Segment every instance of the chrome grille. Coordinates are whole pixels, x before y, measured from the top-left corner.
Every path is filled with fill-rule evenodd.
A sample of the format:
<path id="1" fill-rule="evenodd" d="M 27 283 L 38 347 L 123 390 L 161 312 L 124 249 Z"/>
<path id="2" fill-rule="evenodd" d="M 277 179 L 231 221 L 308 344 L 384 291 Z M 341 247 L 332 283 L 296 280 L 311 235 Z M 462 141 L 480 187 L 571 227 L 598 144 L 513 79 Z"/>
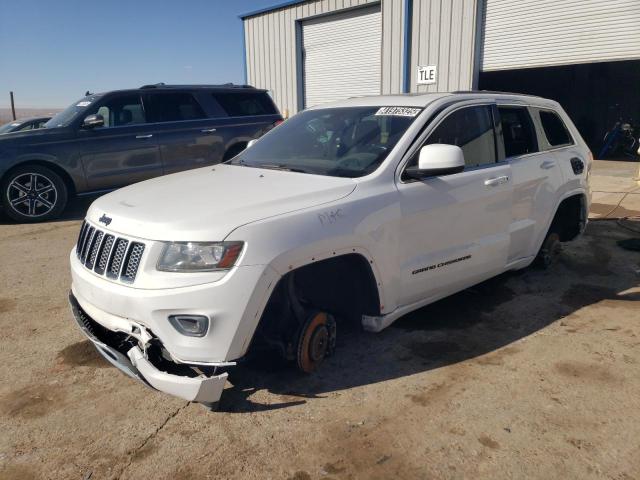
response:
<path id="1" fill-rule="evenodd" d="M 115 243 L 113 249 L 112 257 L 109 263 L 107 270 L 107 276 L 111 278 L 118 278 L 120 274 L 120 271 L 129 241 L 123 238 L 118 238 Z"/>
<path id="2" fill-rule="evenodd" d="M 121 280 L 129 282 L 133 282 L 135 278 L 140 262 L 144 248 L 144 244 L 132 242 L 129 251 L 127 255 L 127 260 L 121 276 Z"/>
<path id="3" fill-rule="evenodd" d="M 96 257 L 102 241 L 104 234 L 102 231 L 96 231 L 90 248 L 90 252 L 86 261 L 85 266 L 90 269 L 92 269 L 95 263 Z"/>
<path id="4" fill-rule="evenodd" d="M 105 275 L 111 279 L 118 280 L 128 283 L 133 283 L 137 274 L 145 248 L 143 243 L 131 241 L 125 238 L 106 233 L 92 226 L 85 221 L 81 228 L 76 246 L 76 253 L 78 258 L 85 267 L 100 275 Z"/>
<path id="5" fill-rule="evenodd" d="M 99 256 L 98 262 L 95 266 L 95 272 L 100 274 L 104 274 L 111 251 L 115 238 L 113 235 L 107 234 L 104 239 Z"/>
<path id="6" fill-rule="evenodd" d="M 92 243 L 93 237 L 95 232 L 95 228 L 93 227 L 89 227 L 85 236 L 81 252 L 81 256 L 80 259 L 82 263 L 85 263 L 90 244 Z"/>

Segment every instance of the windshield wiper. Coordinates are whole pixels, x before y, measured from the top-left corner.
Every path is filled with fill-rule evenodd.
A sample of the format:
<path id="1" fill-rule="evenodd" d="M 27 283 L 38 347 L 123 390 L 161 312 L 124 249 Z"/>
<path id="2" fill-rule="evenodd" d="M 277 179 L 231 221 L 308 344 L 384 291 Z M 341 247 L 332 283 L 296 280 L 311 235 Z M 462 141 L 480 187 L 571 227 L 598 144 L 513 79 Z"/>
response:
<path id="1" fill-rule="evenodd" d="M 258 168 L 262 168 L 276 170 L 293 172 L 300 173 L 310 173 L 306 170 L 302 169 L 288 166 L 280 164 L 260 164 L 255 166 Z"/>

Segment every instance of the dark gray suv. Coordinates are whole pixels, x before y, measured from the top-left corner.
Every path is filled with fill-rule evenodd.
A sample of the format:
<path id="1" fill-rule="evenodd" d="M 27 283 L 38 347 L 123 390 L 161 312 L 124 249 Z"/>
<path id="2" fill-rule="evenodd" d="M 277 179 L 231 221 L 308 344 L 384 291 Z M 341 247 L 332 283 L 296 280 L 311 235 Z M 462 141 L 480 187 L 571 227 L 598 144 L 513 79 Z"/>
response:
<path id="1" fill-rule="evenodd" d="M 247 86 L 227 85 L 178 86 L 159 84 L 144 86 L 139 89 L 114 91 L 102 94 L 89 94 L 52 118 L 39 130 L 5 134 L 0 137 L 0 202 L 8 215 L 19 222 L 33 222 L 51 219 L 60 215 L 70 196 L 106 191 L 157 176 L 217 163 L 232 158 L 244 149 L 249 141 L 259 137 L 283 120 L 266 91 Z"/>

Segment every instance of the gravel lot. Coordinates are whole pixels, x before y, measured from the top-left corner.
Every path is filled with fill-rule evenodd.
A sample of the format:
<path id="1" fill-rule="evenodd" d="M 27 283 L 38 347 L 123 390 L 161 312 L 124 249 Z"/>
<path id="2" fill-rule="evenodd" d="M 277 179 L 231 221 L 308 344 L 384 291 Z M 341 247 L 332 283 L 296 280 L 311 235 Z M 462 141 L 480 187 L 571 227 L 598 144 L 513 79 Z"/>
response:
<path id="1" fill-rule="evenodd" d="M 380 334 L 339 331 L 338 351 L 315 376 L 304 376 L 267 358 L 236 369 L 217 413 L 145 388 L 109 366 L 94 351 L 73 323 L 65 298 L 69 287 L 68 257 L 88 202 L 77 202 L 65 220 L 39 225 L 0 224 L 0 348 L 2 363 L 0 371 L 0 479 L 207 478 L 296 479 L 487 478 L 601 478 L 626 480 L 640 477 L 640 254 L 622 249 L 615 242 L 635 235 L 611 220 L 593 221 L 582 238 L 565 246 L 561 261 L 549 271 L 528 270 L 502 276 L 408 315 Z M 640 221 L 624 223 L 640 231 Z"/>

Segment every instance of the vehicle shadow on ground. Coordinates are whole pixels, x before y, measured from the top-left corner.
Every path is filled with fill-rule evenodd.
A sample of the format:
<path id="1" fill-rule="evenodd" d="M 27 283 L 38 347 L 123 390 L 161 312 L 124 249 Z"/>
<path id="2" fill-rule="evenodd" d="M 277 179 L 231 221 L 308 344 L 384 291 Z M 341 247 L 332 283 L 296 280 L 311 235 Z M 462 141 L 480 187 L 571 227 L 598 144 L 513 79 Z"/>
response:
<path id="1" fill-rule="evenodd" d="M 355 330 L 339 332 L 336 354 L 325 361 L 320 370 L 311 376 L 298 373 L 292 366 L 270 355 L 263 354 L 231 370 L 229 380 L 233 387 L 224 391 L 218 410 L 229 412 L 252 412 L 286 408 L 305 403 L 307 398 L 323 398 L 334 392 L 412 375 L 470 360 L 483 365 L 500 365 L 509 360 L 503 359 L 518 348 L 513 348 L 497 353 L 491 353 L 536 332 L 586 306 L 606 300 L 625 302 L 640 302 L 640 293 L 619 294 L 639 284 L 633 272 L 622 274 L 609 269 L 611 255 L 600 243 L 607 240 L 616 250 L 615 240 L 632 235 L 607 223 L 590 224 L 588 233 L 549 270 L 543 271 L 532 268 L 502 275 L 404 316 L 383 332 L 376 334 Z M 267 396 L 269 403 L 256 403 L 250 398 L 263 388 L 272 394 Z M 610 229 L 616 229 L 614 239 L 610 235 Z"/>
<path id="2" fill-rule="evenodd" d="M 89 195 L 70 199 L 67 206 L 60 217 L 43 223 L 50 223 L 54 224 L 60 222 L 79 220 L 84 219 L 87 211 L 92 202 L 98 198 L 101 194 L 96 194 L 94 195 Z M 11 218 L 0 208 L 0 226 L 5 225 L 15 225 L 19 223 Z"/>

